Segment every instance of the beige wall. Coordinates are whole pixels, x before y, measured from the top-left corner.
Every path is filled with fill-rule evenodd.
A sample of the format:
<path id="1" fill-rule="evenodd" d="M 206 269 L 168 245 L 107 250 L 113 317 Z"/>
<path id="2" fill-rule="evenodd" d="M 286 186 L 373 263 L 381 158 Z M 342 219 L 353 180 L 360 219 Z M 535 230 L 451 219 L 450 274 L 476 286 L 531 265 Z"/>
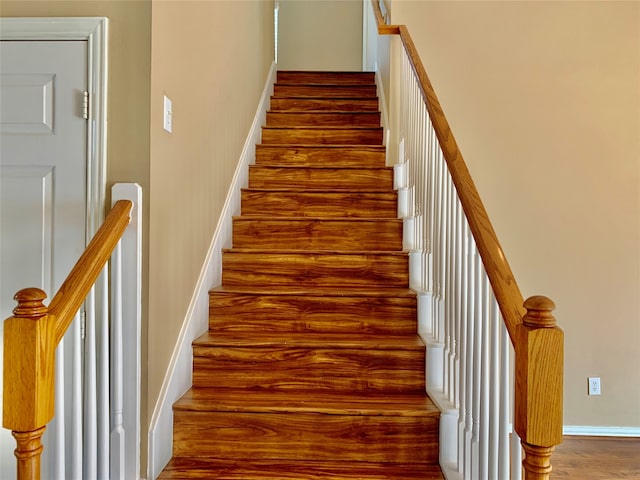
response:
<path id="1" fill-rule="evenodd" d="M 278 69 L 283 70 L 353 70 L 358 71 L 362 69 L 362 20 L 363 8 L 361 0 L 279 0 L 279 8 Z"/>
<path id="2" fill-rule="evenodd" d="M 56 0 L 30 1 L 13 1 L 2 0 L 0 4 L 0 16 L 6 17 L 69 16 L 104 16 L 109 18 L 108 133 L 108 184 L 123 180 L 139 182 L 144 187 L 148 187 L 149 165 L 149 89 L 151 34 L 151 0 L 109 1 L 60 1 Z"/>
<path id="3" fill-rule="evenodd" d="M 145 208 L 143 339 L 143 403 L 142 468 L 144 472 L 148 424 L 197 280 L 247 134 L 251 125 L 273 58 L 273 1 L 166 1 L 1 1 L 1 16 L 107 16 L 109 24 L 108 182 L 133 181 L 143 185 Z M 162 128 L 162 103 L 164 93 L 173 100 L 173 134 L 168 134 Z"/>
<path id="4" fill-rule="evenodd" d="M 229 186 L 273 60 L 273 1 L 179 1 L 153 0 L 151 80 L 150 244 L 148 390 L 148 412 L 153 411 L 164 376 L 228 191 Z M 162 115 L 163 95 L 171 97 L 173 109 L 173 133 L 164 132 Z"/>
<path id="5" fill-rule="evenodd" d="M 107 191 L 115 182 L 135 182 L 141 184 L 143 191 L 143 298 L 142 313 L 143 317 L 142 376 L 146 380 L 146 343 L 148 300 L 149 191 L 150 105 L 151 29 L 151 0 L 105 1 L 4 1 L 0 2 L 0 15 L 4 17 L 29 16 L 103 16 L 109 18 L 108 57 L 108 78 Z M 146 430 L 147 404 L 143 402 L 141 412 L 144 433 Z M 141 387 L 143 399 L 146 395 L 147 383 L 143 380 Z M 142 441 L 146 445 L 146 435 L 142 434 Z"/>
<path id="6" fill-rule="evenodd" d="M 556 316 L 566 335 L 565 382 L 565 425 L 619 426 L 640 427 L 640 218 L 640 4 L 636 2 L 451 2 L 393 0 L 393 23 L 406 24 L 412 34 L 525 297 L 538 293 L 552 297 L 557 305 Z M 602 396 L 587 396 L 587 376 L 601 376 Z"/>

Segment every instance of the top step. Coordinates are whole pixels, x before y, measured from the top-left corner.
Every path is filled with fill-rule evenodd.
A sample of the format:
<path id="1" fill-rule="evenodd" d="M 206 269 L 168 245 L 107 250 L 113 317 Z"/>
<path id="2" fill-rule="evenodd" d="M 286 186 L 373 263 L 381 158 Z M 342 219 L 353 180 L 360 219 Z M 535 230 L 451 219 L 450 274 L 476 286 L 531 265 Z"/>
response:
<path id="1" fill-rule="evenodd" d="M 366 85 L 375 84 L 375 72 L 347 72 L 343 71 L 339 72 L 303 71 L 277 71 L 277 82 L 291 84 L 320 84 L 343 85 Z"/>

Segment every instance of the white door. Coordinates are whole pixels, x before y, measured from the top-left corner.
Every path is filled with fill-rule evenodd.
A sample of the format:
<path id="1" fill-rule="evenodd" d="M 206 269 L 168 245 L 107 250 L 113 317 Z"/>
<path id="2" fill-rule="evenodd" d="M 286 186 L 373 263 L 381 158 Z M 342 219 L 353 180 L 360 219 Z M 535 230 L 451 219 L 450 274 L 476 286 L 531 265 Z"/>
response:
<path id="1" fill-rule="evenodd" d="M 87 41 L 1 41 L 0 49 L 0 320 L 9 316 L 16 303 L 11 299 L 17 290 L 27 287 L 41 287 L 49 296 L 47 304 L 84 249 L 86 225 L 87 177 L 87 123 L 83 116 L 82 94 L 88 87 Z M 0 434 L 0 478 L 15 478 L 15 460 L 12 453 L 15 443 L 9 432 L 3 428 Z M 49 426 L 44 439 L 43 478 L 56 478 L 47 474 L 50 456 L 57 443 Z M 60 362 L 71 354 L 58 355 Z"/>

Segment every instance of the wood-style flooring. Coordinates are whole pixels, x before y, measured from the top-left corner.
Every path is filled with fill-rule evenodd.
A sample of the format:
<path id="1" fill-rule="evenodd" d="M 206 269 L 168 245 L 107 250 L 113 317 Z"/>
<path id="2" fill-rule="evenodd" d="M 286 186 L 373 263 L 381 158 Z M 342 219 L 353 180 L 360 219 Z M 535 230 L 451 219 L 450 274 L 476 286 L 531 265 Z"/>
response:
<path id="1" fill-rule="evenodd" d="M 552 458 L 553 471 L 551 476 L 553 480 L 562 480 L 566 479 L 579 480 L 606 480 L 629 479 L 640 479 L 640 438 L 604 437 L 585 437 L 565 436 L 561 445 L 557 446 Z"/>

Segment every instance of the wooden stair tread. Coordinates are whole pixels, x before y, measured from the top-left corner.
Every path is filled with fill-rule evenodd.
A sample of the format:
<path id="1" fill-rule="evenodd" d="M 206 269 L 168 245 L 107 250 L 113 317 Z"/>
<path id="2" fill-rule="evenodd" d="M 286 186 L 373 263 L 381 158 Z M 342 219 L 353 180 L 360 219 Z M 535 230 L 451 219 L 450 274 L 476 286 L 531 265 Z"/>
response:
<path id="1" fill-rule="evenodd" d="M 194 347 L 209 347 L 232 346 L 258 348 L 285 347 L 292 348 L 314 348 L 380 350 L 406 350 L 423 351 L 425 346 L 422 340 L 417 334 L 409 335 L 379 335 L 355 334 L 307 333 L 279 333 L 257 332 L 253 337 L 240 333 L 229 332 L 213 333 L 208 331 L 193 341 Z"/>
<path id="2" fill-rule="evenodd" d="M 305 96 L 282 95 L 278 96 L 271 96 L 270 101 L 272 111 L 281 111 L 306 109 L 332 111 L 339 110 L 343 111 L 345 110 L 379 112 L 378 99 L 374 97 L 350 96 L 346 96 L 331 98 L 324 96 Z"/>
<path id="3" fill-rule="evenodd" d="M 313 84 L 309 83 L 283 83 L 277 82 L 274 86 L 274 96 L 279 97 L 284 96 L 288 97 L 292 96 L 303 97 L 315 97 L 320 96 L 329 98 L 358 97 L 362 97 L 377 98 L 377 86 L 374 84 L 342 84 L 320 83 Z"/>
<path id="4" fill-rule="evenodd" d="M 309 144 L 298 144 L 284 143 L 280 144 L 272 143 L 270 144 L 256 144 L 257 148 L 270 149 L 286 148 L 287 149 L 319 149 L 324 150 L 335 149 L 341 151 L 362 151 L 364 150 L 378 152 L 385 152 L 387 148 L 383 145 L 374 144 L 370 145 L 365 145 L 361 144 L 357 145 L 327 144 L 307 145 Z"/>
<path id="5" fill-rule="evenodd" d="M 324 164 L 307 166 L 300 166 L 289 164 L 280 165 L 276 164 L 263 164 L 259 165 L 250 165 L 250 168 L 265 169 L 271 169 L 275 170 L 280 169 L 303 170 L 311 169 L 312 170 L 344 170 L 348 172 L 363 170 L 364 171 L 372 170 L 379 171 L 393 171 L 393 167 L 382 166 L 378 167 L 363 167 L 354 165 L 342 166 L 333 166 Z"/>
<path id="6" fill-rule="evenodd" d="M 382 130 L 384 127 L 376 126 L 346 126 L 330 125 L 324 126 L 320 125 L 298 126 L 271 126 L 267 125 L 262 127 L 263 130 L 307 130 L 334 130 L 338 131 L 345 130 Z"/>
<path id="7" fill-rule="evenodd" d="M 279 70 L 276 74 L 277 82 L 296 83 L 306 83 L 311 82 L 322 83 L 359 84 L 375 84 L 375 72 L 369 71 L 313 71 L 291 70 Z"/>
<path id="8" fill-rule="evenodd" d="M 345 101 L 351 102 L 356 100 L 360 103 L 365 103 L 365 101 L 375 101 L 377 105 L 378 100 L 375 96 L 357 92 L 351 93 L 342 92 L 342 95 L 337 95 L 333 96 L 325 93 L 312 92 L 307 94 L 291 92 L 279 92 L 270 97 L 273 100 L 298 100 L 305 101 L 309 100 L 314 101 L 321 101 L 334 102 L 339 105 L 344 105 Z M 271 110 L 279 110 L 272 105 L 279 103 L 271 101 Z M 380 111 L 377 107 L 375 111 Z"/>
<path id="9" fill-rule="evenodd" d="M 277 414 L 296 413 L 316 413 L 328 415 L 388 416 L 440 416 L 439 410 L 426 394 L 382 394 L 374 391 L 365 396 L 318 391 L 280 391 L 210 388 L 190 388 L 174 405 L 175 410 L 206 411 L 224 411 L 254 413 L 273 413 Z"/>
<path id="10" fill-rule="evenodd" d="M 253 221 L 257 220 L 264 221 L 293 222 L 300 221 L 300 222 L 319 221 L 344 222 L 355 223 L 361 222 L 363 223 L 385 221 L 390 222 L 403 223 L 403 219 L 395 217 L 381 218 L 344 217 L 336 217 L 308 216 L 304 217 L 296 216 L 286 216 L 269 218 L 264 216 L 247 214 L 247 215 L 232 216 L 234 221 Z"/>
<path id="11" fill-rule="evenodd" d="M 430 464 L 400 463 L 346 462 L 297 461 L 291 460 L 244 460 L 233 462 L 221 459 L 207 458 L 176 457 L 172 459 L 158 479 L 171 480 L 215 479 L 222 480 L 387 480 L 439 480 L 444 478 L 439 466 Z"/>
<path id="12" fill-rule="evenodd" d="M 351 195 L 358 196 L 356 195 L 371 194 L 388 194 L 397 195 L 396 191 L 390 188 L 370 188 L 353 191 L 346 191 L 342 189 L 322 188 L 311 189 L 307 188 L 263 188 L 254 187 L 250 188 L 242 188 L 242 191 L 251 192 L 279 192 L 297 194 L 304 194 L 308 193 L 315 194 L 328 194 Z"/>
<path id="13" fill-rule="evenodd" d="M 346 287 L 342 288 L 324 287 L 284 286 L 272 285 L 274 286 L 218 286 L 210 290 L 210 293 L 238 293 L 250 295 L 275 295 L 298 296 L 348 297 L 395 297 L 412 298 L 417 295 L 414 291 L 408 288 L 396 287 L 372 287 L 352 288 Z"/>
<path id="14" fill-rule="evenodd" d="M 297 255 L 303 254 L 314 255 L 339 255 L 352 256 L 356 255 L 379 256 L 406 256 L 409 252 L 405 250 L 391 251 L 368 251 L 346 250 L 337 250 L 333 249 L 317 250 L 300 249 L 296 250 L 292 249 L 266 249 L 244 248 L 223 248 L 222 253 L 247 253 L 254 254 L 263 252 L 267 254 L 284 255 L 290 254 Z"/>
<path id="15" fill-rule="evenodd" d="M 266 111 L 267 114 L 272 113 L 277 113 L 283 115 L 297 115 L 301 114 L 310 115 L 343 115 L 347 116 L 354 115 L 370 115 L 373 113 L 381 113 L 379 112 L 374 112 L 363 110 L 364 111 L 344 110 L 335 110 L 328 112 L 325 110 L 310 110 L 308 109 L 290 110 L 283 111 L 270 109 Z M 345 97 L 340 97 L 341 100 Z"/>
<path id="16" fill-rule="evenodd" d="M 357 168 L 376 167 L 384 167 L 386 162 L 386 147 L 382 145 L 330 145 L 324 144 L 316 145 L 290 144 L 256 144 L 256 165 L 290 165 L 298 167 L 324 165 L 336 167 L 353 166 Z"/>

